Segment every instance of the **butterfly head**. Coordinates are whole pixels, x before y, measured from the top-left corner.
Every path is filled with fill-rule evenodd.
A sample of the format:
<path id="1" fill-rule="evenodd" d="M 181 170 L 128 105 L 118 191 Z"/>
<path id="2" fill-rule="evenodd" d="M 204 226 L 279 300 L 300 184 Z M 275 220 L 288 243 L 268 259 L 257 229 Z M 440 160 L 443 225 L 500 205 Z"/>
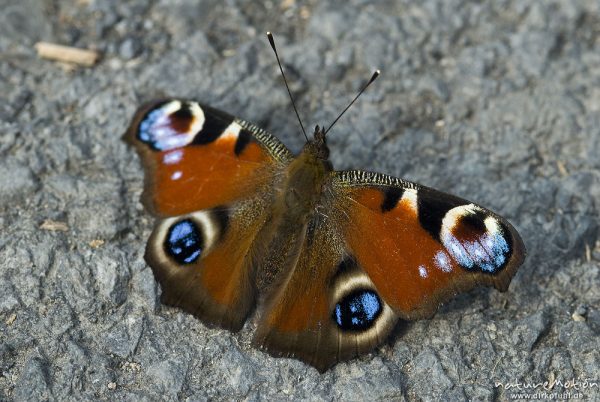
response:
<path id="1" fill-rule="evenodd" d="M 326 143 L 326 133 L 320 125 L 316 125 L 313 136 L 314 138 L 308 142 L 305 146 L 305 150 L 312 153 L 318 159 L 325 161 L 327 161 L 329 157 L 329 149 Z"/>
<path id="2" fill-rule="evenodd" d="M 329 154 L 329 150 L 326 144 L 325 136 L 337 122 L 356 101 L 366 89 L 380 74 L 380 70 L 375 70 L 369 81 L 365 84 L 359 92 L 354 98 L 329 126 L 327 129 L 318 125 L 316 125 L 314 133 L 314 139 L 310 140 L 306 132 L 296 106 L 278 55 L 273 36 L 271 32 L 267 32 L 268 39 L 274 53 L 286 88 L 292 104 L 292 106 L 297 118 L 303 134 L 307 141 L 304 150 L 310 152 L 308 153 L 323 161 L 328 161 Z"/>

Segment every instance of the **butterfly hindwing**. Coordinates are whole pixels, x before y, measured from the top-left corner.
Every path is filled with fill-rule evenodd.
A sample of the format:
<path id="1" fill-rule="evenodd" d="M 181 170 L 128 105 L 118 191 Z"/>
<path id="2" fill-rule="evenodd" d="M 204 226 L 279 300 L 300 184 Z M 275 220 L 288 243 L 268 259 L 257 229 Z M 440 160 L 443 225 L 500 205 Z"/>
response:
<path id="1" fill-rule="evenodd" d="M 196 211 L 189 214 L 163 219 L 158 221 L 148 243 L 145 256 L 162 288 L 162 301 L 166 304 L 180 307 L 200 318 L 206 323 L 236 331 L 240 329 L 254 305 L 256 294 L 253 284 L 254 262 L 250 251 L 261 225 L 264 208 L 259 200 L 248 200 L 229 207 L 224 206 L 208 210 Z"/>
<path id="2" fill-rule="evenodd" d="M 338 201 L 336 205 L 344 211 L 345 221 L 340 222 L 346 243 L 361 266 L 376 286 L 381 296 L 400 317 L 407 319 L 431 317 L 440 304 L 460 292 L 468 290 L 478 285 L 493 286 L 502 291 L 506 290 L 512 277 L 523 261 L 525 254 L 525 248 L 517 232 L 507 221 L 490 211 L 463 199 L 412 183 L 384 175 L 358 171 L 334 172 L 333 186 Z"/>
<path id="3" fill-rule="evenodd" d="M 170 99 L 149 103 L 137 112 L 124 138 L 135 145 L 142 158 L 146 172 L 143 200 L 147 208 L 159 217 L 146 249 L 146 258 L 162 288 L 162 299 L 166 304 L 178 306 L 200 318 L 205 322 L 233 330 L 241 328 L 255 302 L 253 248 L 257 235 L 265 224 L 269 209 L 273 201 L 273 190 L 277 172 L 289 162 L 291 154 L 276 138 L 250 124 L 217 110 L 188 100 Z"/>
<path id="4" fill-rule="evenodd" d="M 274 292 L 269 296 L 263 310 L 254 339 L 255 343 L 275 356 L 295 357 L 306 362 L 323 371 L 338 361 L 349 359 L 369 350 L 382 343 L 389 334 L 397 321 L 397 316 L 387 304 L 380 298 L 374 285 L 345 248 L 342 234 L 337 230 L 336 218 L 326 212 L 322 215 L 315 215 L 306 229 L 298 256 L 293 265 L 283 270 L 283 278 L 278 282 Z"/>

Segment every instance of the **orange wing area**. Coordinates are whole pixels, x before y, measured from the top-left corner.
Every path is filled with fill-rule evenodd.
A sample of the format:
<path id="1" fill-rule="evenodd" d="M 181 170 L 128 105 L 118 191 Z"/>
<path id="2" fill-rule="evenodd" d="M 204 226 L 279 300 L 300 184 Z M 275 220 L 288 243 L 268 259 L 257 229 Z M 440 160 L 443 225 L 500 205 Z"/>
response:
<path id="1" fill-rule="evenodd" d="M 271 304 L 263 318 L 263 324 L 269 327 L 274 327 L 282 333 L 297 333 L 308 329 L 317 330 L 325 318 L 329 317 L 330 310 L 329 301 L 329 295 L 326 291 L 326 284 L 340 257 L 335 253 L 333 248 L 321 246 L 302 250 L 297 265 L 291 268 L 288 279 L 272 299 L 277 301 Z M 317 265 L 322 269 L 316 269 Z"/>
<path id="2" fill-rule="evenodd" d="M 153 152 L 147 184 L 144 196 L 146 200 L 159 215 L 168 216 L 180 215 L 229 203 L 233 200 L 249 197 L 261 185 L 265 184 L 271 175 L 269 170 L 271 159 L 267 152 L 256 143 L 250 143 L 238 157 L 234 153 L 235 139 L 224 138 L 207 145 L 193 145 L 165 152 Z"/>
<path id="3" fill-rule="evenodd" d="M 228 204 L 236 200 L 248 198 L 260 190 L 261 186 L 271 184 L 276 171 L 289 161 L 291 154 L 276 138 L 246 122 L 237 119 L 225 113 L 192 101 L 171 99 L 149 103 L 139 109 L 125 135 L 125 139 L 135 146 L 142 158 L 146 173 L 144 192 L 142 199 L 145 205 L 153 214 L 164 217 L 175 216 Z"/>
<path id="4" fill-rule="evenodd" d="M 340 205 L 347 217 L 343 230 L 348 247 L 354 254 L 358 262 L 376 286 L 382 298 L 404 319 L 412 319 L 428 317 L 434 313 L 440 304 L 460 292 L 468 290 L 478 285 L 494 286 L 500 290 L 505 290 L 524 257 L 524 249 L 521 239 L 509 223 L 492 213 L 458 198 L 412 184 L 398 181 L 394 186 L 363 183 L 338 183 Z M 497 272 L 486 272 L 480 268 L 485 265 L 480 261 L 493 263 L 502 259 L 498 247 L 486 249 L 478 243 L 476 248 L 466 241 L 485 235 L 484 221 L 475 222 L 474 226 L 467 222 L 459 220 L 450 222 L 442 215 L 447 226 L 454 222 L 451 232 L 456 233 L 460 241 L 447 242 L 451 247 L 447 247 L 424 228 L 422 216 L 427 216 L 428 211 L 419 209 L 428 206 L 417 197 L 433 197 L 438 206 L 447 200 L 447 210 L 452 212 L 458 202 L 483 212 L 489 227 L 495 222 L 503 227 L 505 239 L 498 239 L 501 246 L 511 246 L 510 254 Z M 399 190 L 395 204 L 387 200 L 390 189 Z M 482 255 L 477 261 L 469 252 Z M 454 217 L 451 212 L 444 216 Z M 440 222 L 440 227 L 444 229 L 444 223 Z"/>

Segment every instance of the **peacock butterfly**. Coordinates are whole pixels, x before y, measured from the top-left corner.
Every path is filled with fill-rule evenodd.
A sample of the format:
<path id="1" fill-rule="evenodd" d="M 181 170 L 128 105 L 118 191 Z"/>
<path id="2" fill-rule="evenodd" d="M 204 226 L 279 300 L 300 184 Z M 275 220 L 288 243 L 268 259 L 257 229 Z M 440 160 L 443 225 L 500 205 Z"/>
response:
<path id="1" fill-rule="evenodd" d="M 140 154 L 146 171 L 143 204 L 158 219 L 146 249 L 145 258 L 162 287 L 163 303 L 178 306 L 207 323 L 238 332 L 257 305 L 259 312 L 254 342 L 275 356 L 295 357 L 323 371 L 337 362 L 371 350 L 385 340 L 399 319 L 411 320 L 431 317 L 441 303 L 480 284 L 505 291 L 525 256 L 525 248 L 517 231 L 503 217 L 469 201 L 388 175 L 357 170 L 335 171 L 328 159 L 327 130 L 317 127 L 298 156 L 294 156 L 280 141 L 257 126 L 197 102 L 180 99 L 167 99 L 146 104 L 137 111 L 124 137 Z M 272 36 L 267 35 L 279 62 Z"/>

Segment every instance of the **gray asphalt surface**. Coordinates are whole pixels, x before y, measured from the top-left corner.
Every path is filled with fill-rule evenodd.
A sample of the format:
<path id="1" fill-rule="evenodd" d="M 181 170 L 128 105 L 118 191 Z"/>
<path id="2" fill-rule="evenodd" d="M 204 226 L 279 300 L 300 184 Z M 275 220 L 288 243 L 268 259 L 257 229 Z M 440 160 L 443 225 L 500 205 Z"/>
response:
<path id="1" fill-rule="evenodd" d="M 588 400 L 600 400 L 600 244 L 598 240 L 600 196 L 600 4 L 596 1 L 375 1 L 267 1 L 190 1 L 0 0 L 0 400 L 194 400 L 217 399 L 258 400 L 509 400 L 519 391 L 515 383 L 532 384 L 555 380 L 580 382 L 578 387 L 537 388 L 523 393 L 579 393 Z M 139 203 L 143 175 L 137 155 L 119 139 L 139 103 L 164 94 L 195 98 L 263 126 L 297 152 L 303 141 L 264 31 L 273 30 L 306 126 L 329 123 L 377 67 L 383 74 L 333 130 L 329 141 L 335 168 L 362 168 L 392 174 L 470 199 L 507 217 L 521 233 L 530 254 L 506 294 L 483 288 L 460 296 L 440 309 L 434 319 L 401 325 L 390 343 L 363 357 L 336 366 L 324 374 L 296 360 L 274 358 L 251 347 L 252 323 L 236 334 L 206 327 L 192 316 L 159 304 L 160 290 L 142 256 L 153 221 Z M 74 69 L 37 57 L 33 45 L 40 40 L 100 50 L 104 57 L 95 67 Z M 48 227 L 47 220 L 64 223 Z"/>

